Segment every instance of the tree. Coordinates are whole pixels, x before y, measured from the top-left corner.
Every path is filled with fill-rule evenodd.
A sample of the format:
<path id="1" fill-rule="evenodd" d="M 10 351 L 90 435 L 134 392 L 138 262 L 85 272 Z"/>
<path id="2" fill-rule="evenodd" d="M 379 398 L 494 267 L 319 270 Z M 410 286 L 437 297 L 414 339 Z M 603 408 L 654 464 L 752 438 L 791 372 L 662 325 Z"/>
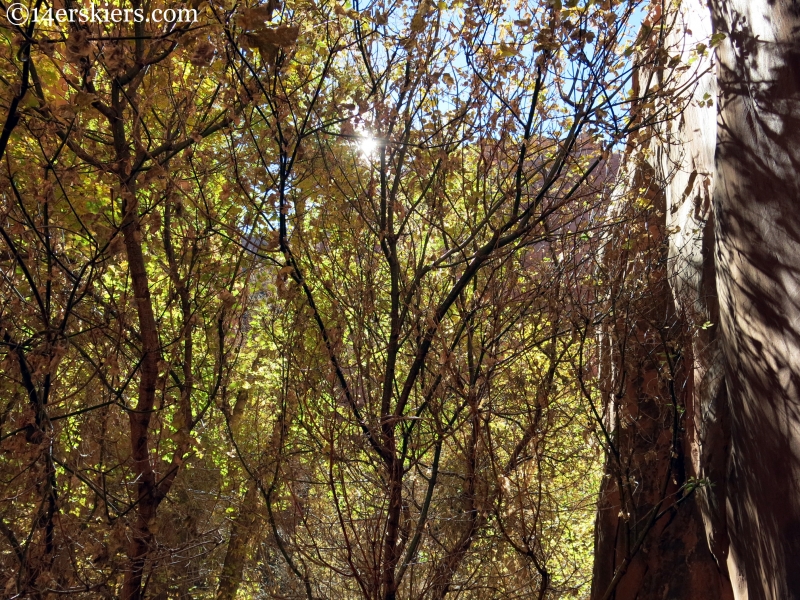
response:
<path id="1" fill-rule="evenodd" d="M 588 480 L 578 465 L 592 462 L 579 443 L 548 439 L 548 432 L 585 431 L 577 387 L 559 381 L 581 349 L 573 330 L 579 315 L 563 305 L 591 283 L 587 241 L 606 225 L 598 216 L 609 195 L 602 190 L 610 175 L 603 135 L 617 140 L 645 121 L 632 119 L 626 93 L 632 67 L 617 54 L 636 5 L 561 8 L 542 3 L 509 24 L 501 6 L 473 6 L 465 13 L 424 5 L 408 8 L 409 20 L 399 19 L 400 6 L 329 13 L 315 61 L 299 46 L 294 60 L 317 66 L 304 77 L 290 77 L 291 64 L 243 61 L 249 73 L 261 73 L 267 107 L 252 124 L 253 154 L 268 178 L 247 227 L 267 257 L 276 252 L 279 269 L 260 330 L 271 332 L 266 344 L 282 364 L 265 410 L 277 412 L 270 447 L 279 453 L 266 467 L 253 449 L 247 471 L 257 477 L 278 552 L 298 581 L 293 593 L 394 598 L 398 595 L 442 597 L 453 589 L 508 595 L 508 570 L 520 570 L 513 586 L 539 595 L 580 589 L 579 568 L 556 549 L 571 531 L 554 524 L 565 503 L 577 513 L 585 509 L 588 491 L 569 501 L 546 489 L 556 481 L 574 487 Z M 278 330 L 268 322 L 291 308 L 289 320 Z M 578 58 L 571 62 L 555 50 L 568 45 Z M 558 467 L 546 453 L 551 445 L 562 462 Z M 489 555 L 503 557 L 496 570 L 486 561 Z M 644 99 L 655 97 L 652 86 L 642 85 Z M 265 232 L 255 235 L 250 223 L 263 223 Z M 547 528 L 559 532 L 542 542 Z"/>
<path id="2" fill-rule="evenodd" d="M 427 1 L 343 5 L 271 1 L 262 5 L 214 3 L 181 8 L 198 21 L 80 22 L 5 28 L 3 88 L 3 285 L 3 497 L 17 499 L 1 508 L 6 592 L 17 597 L 88 593 L 125 598 L 261 595 L 280 597 L 442 598 L 449 594 L 544 597 L 585 593 L 589 557 L 588 540 L 600 449 L 614 450 L 608 439 L 594 440 L 584 359 L 595 350 L 588 331 L 600 324 L 594 307 L 597 243 L 619 219 L 608 211 L 619 142 L 655 121 L 642 107 L 674 92 L 668 75 L 658 85 L 631 83 L 642 66 L 669 64 L 650 21 L 641 36 L 633 30 L 646 6 L 639 2 L 529 2 L 510 10 L 498 3 L 433 4 Z"/>
<path id="3" fill-rule="evenodd" d="M 48 31 L 30 24 L 4 54 L 8 72 L 22 81 L 14 87 L 8 80 L 4 93 L 11 95 L 4 132 L 3 211 L 2 236 L 5 243 L 3 325 L 5 362 L 3 386 L 10 399 L 3 413 L 12 430 L 3 436 L 17 447 L 6 467 L 6 497 L 17 497 L 14 508 L 7 504 L 2 529 L 16 556 L 15 576 L 6 582 L 6 592 L 42 598 L 48 590 L 113 592 L 127 599 L 144 596 L 146 566 L 173 560 L 176 550 L 213 546 L 215 538 L 198 530 L 187 505 L 164 516 L 163 504 L 193 451 L 214 439 L 202 440 L 210 408 L 224 400 L 240 335 L 241 299 L 247 296 L 250 263 L 238 240 L 221 237 L 217 231 L 238 209 L 221 190 L 227 157 L 221 147 L 195 149 L 206 138 L 232 124 L 242 109 L 236 80 L 228 80 L 224 59 L 209 67 L 222 35 L 179 23 L 75 23 Z M 156 537 L 154 529 L 175 517 L 183 521 L 186 531 Z M 119 562 L 112 555 L 123 545 L 127 559 Z M 192 496 L 185 480 L 177 488 Z"/>

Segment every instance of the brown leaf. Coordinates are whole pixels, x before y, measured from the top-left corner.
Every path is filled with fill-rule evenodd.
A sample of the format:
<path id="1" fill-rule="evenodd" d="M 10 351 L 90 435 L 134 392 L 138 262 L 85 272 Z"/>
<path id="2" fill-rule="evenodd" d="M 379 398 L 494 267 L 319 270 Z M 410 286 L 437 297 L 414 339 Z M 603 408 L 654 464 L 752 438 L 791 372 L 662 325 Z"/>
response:
<path id="1" fill-rule="evenodd" d="M 80 108 L 84 108 L 89 106 L 98 99 L 96 95 L 88 92 L 78 91 L 74 98 L 74 104 Z"/>
<path id="2" fill-rule="evenodd" d="M 425 26 L 424 16 L 418 11 L 414 16 L 411 21 L 410 28 L 412 32 L 417 33 L 421 32 Z"/>
<path id="3" fill-rule="evenodd" d="M 189 60 L 194 66 L 209 66 L 213 60 L 216 48 L 209 41 L 203 41 L 197 45 Z"/>
<path id="4" fill-rule="evenodd" d="M 53 56 L 54 47 L 53 43 L 47 40 L 41 40 L 37 42 L 38 49 L 44 54 L 49 57 Z"/>
<path id="5" fill-rule="evenodd" d="M 243 31 L 253 31 L 265 28 L 265 23 L 271 21 L 272 17 L 272 12 L 270 8 L 266 6 L 261 6 L 253 8 L 245 9 L 236 17 L 236 22 Z"/>
<path id="6" fill-rule="evenodd" d="M 279 0 L 269 0 L 266 5 L 243 9 L 236 17 L 236 23 L 245 31 L 256 31 L 265 28 L 267 22 L 272 21 L 275 10 L 280 9 L 280 4 Z"/>
<path id="7" fill-rule="evenodd" d="M 299 26 L 295 25 L 294 26 L 284 25 L 286 26 L 273 27 L 250 33 L 242 34 L 240 39 L 244 47 L 259 50 L 262 56 L 262 60 L 268 61 L 274 58 L 280 48 L 287 51 L 293 47 L 299 34 Z"/>
<path id="8" fill-rule="evenodd" d="M 298 24 L 293 26 L 282 26 L 265 30 L 265 39 L 274 44 L 284 49 L 290 48 L 295 44 L 299 34 L 299 28 Z"/>
<path id="9" fill-rule="evenodd" d="M 88 35 L 86 31 L 82 30 L 76 30 L 71 33 L 66 43 L 66 51 L 67 57 L 70 62 L 77 62 L 82 58 L 88 57 L 91 51 L 91 43 L 88 39 Z"/>
<path id="10" fill-rule="evenodd" d="M 104 62 L 108 70 L 112 73 L 119 73 L 125 71 L 125 57 L 124 48 L 119 44 L 112 43 L 106 45 L 103 49 Z"/>
<path id="11" fill-rule="evenodd" d="M 417 10 L 410 23 L 410 28 L 413 33 L 420 33 L 425 27 L 425 18 L 430 11 L 432 5 L 426 0 L 421 0 Z"/>

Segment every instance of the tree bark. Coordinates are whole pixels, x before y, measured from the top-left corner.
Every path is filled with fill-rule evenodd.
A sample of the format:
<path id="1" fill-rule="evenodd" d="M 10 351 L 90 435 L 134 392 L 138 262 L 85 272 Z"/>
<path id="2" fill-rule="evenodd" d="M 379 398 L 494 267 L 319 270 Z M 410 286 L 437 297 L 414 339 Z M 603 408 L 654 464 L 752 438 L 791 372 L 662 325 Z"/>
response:
<path id="1" fill-rule="evenodd" d="M 149 427 L 155 399 L 160 347 L 141 242 L 141 232 L 138 217 L 138 205 L 132 193 L 126 202 L 126 213 L 122 227 L 130 275 L 136 301 L 142 345 L 142 357 L 139 369 L 138 399 L 134 410 L 129 411 L 131 449 L 134 471 L 137 476 L 137 500 L 136 517 L 128 552 L 130 563 L 123 585 L 122 596 L 125 600 L 138 600 L 142 593 L 141 586 L 145 563 L 152 539 L 150 526 L 155 516 L 158 504 L 156 475 L 149 457 Z"/>
<path id="2" fill-rule="evenodd" d="M 240 511 L 232 526 L 217 593 L 217 600 L 234 600 L 241 582 L 249 544 L 257 519 L 256 506 L 258 499 L 258 488 L 255 480 L 250 480 Z"/>

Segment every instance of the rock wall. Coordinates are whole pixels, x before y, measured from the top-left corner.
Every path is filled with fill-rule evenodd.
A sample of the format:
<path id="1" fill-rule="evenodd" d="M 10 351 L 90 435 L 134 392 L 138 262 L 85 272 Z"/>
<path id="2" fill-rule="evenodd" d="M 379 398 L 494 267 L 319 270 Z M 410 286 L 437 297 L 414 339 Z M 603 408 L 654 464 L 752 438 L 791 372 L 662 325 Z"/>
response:
<path id="1" fill-rule="evenodd" d="M 707 84 L 717 101 L 715 125 L 694 105 L 687 112 L 683 126 L 684 158 L 680 176 L 674 179 L 668 193 L 668 225 L 680 230 L 671 240 L 672 284 L 686 314 L 706 319 L 713 325 L 696 333 L 693 342 L 694 358 L 692 440 L 693 466 L 701 476 L 708 477 L 716 486 L 704 490 L 702 507 L 710 546 L 718 561 L 726 564 L 736 599 L 800 599 L 800 265 L 800 26 L 800 4 L 791 1 L 713 0 L 708 21 L 727 38 L 718 46 L 715 78 Z M 698 14 L 706 8 L 694 0 Z"/>
<path id="2" fill-rule="evenodd" d="M 687 445 L 682 432 L 686 413 L 686 360 L 681 358 L 679 349 L 685 344 L 684 324 L 677 311 L 669 286 L 665 215 L 665 190 L 655 168 L 647 163 L 629 164 L 637 159 L 632 155 L 626 167 L 633 172 L 627 187 L 638 192 L 639 207 L 619 216 L 622 226 L 609 239 L 626 240 L 626 244 L 610 243 L 603 257 L 605 275 L 612 283 L 604 309 L 607 318 L 600 336 L 600 378 L 606 429 L 616 451 L 609 456 L 599 498 L 592 600 L 683 599 L 733 599 L 726 572 L 718 566 L 707 545 L 704 524 L 689 479 Z"/>
<path id="3" fill-rule="evenodd" d="M 684 0 L 680 8 L 684 21 L 674 39 L 683 39 L 685 54 L 701 42 L 708 44 L 713 33 L 724 33 L 712 71 L 700 78 L 692 104 L 664 131 L 670 143 L 656 148 L 652 165 L 665 182 L 666 227 L 669 234 L 669 282 L 677 312 L 685 326 L 684 362 L 688 371 L 685 401 L 684 437 L 688 472 L 713 484 L 699 489 L 695 496 L 707 543 L 721 575 L 730 585 L 711 598 L 732 594 L 737 600 L 800 600 L 800 176 L 800 2 L 788 0 Z M 597 566 L 609 562 L 598 544 Z M 700 597 L 689 592 L 668 597 L 675 600 Z M 642 591 L 638 599 L 661 598 L 658 594 Z M 602 538 L 603 522 L 598 517 L 598 535 Z"/>

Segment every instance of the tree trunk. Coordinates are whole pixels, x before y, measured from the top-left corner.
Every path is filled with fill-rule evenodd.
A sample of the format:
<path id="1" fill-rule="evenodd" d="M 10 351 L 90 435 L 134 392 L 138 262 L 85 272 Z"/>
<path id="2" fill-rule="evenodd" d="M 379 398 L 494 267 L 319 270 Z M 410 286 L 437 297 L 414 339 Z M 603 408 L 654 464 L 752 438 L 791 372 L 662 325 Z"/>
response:
<path id="1" fill-rule="evenodd" d="M 258 488 L 255 480 L 250 480 L 240 511 L 232 526 L 217 593 L 217 600 L 234 600 L 241 582 L 249 544 L 257 519 L 256 507 L 258 500 Z"/>

